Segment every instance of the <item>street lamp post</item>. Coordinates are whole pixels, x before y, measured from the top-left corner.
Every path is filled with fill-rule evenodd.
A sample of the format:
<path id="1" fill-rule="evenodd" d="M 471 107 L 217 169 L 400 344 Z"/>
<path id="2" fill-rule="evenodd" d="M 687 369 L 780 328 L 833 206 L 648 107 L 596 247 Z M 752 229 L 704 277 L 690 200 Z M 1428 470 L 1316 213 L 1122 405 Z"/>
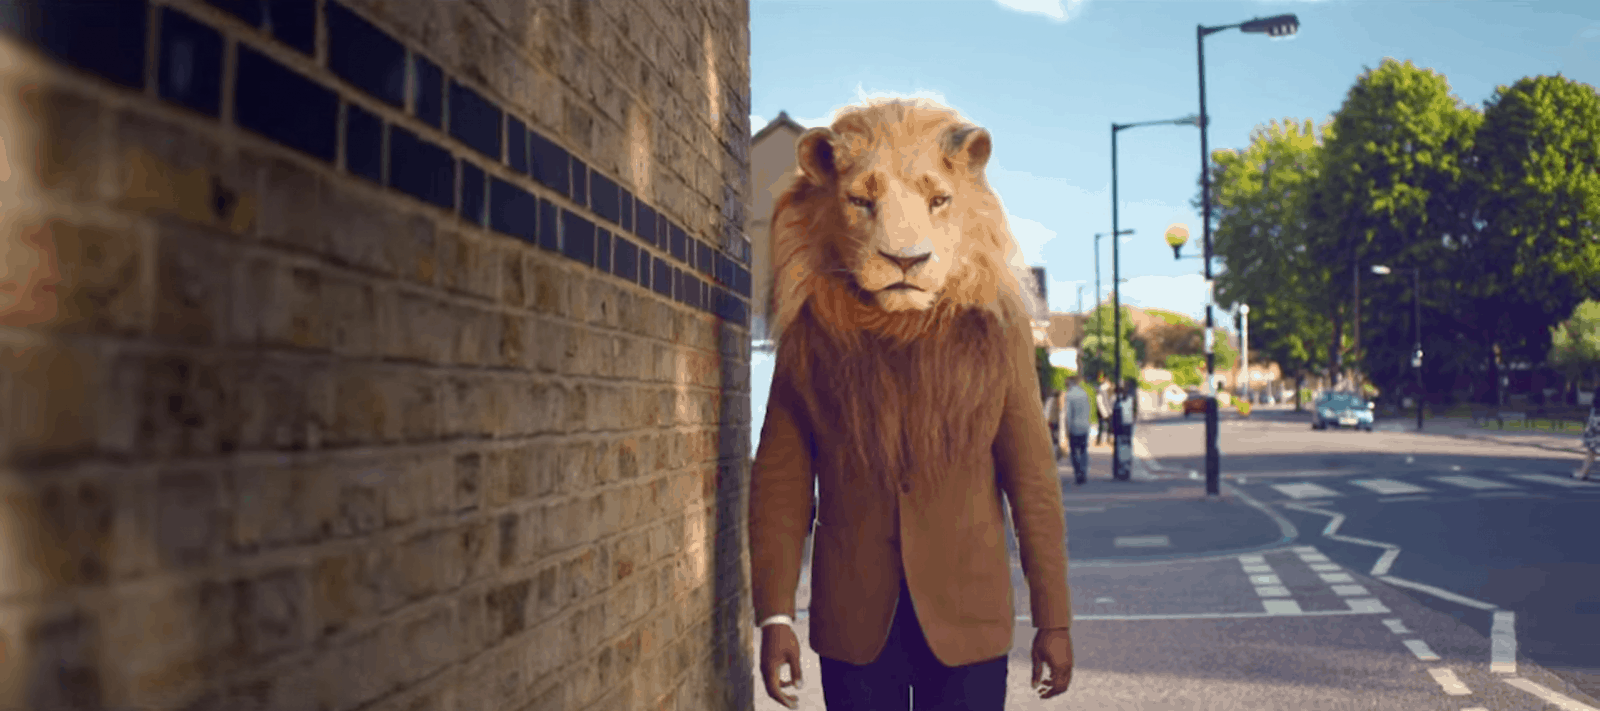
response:
<path id="1" fill-rule="evenodd" d="M 1178 119 L 1120 124 L 1113 122 L 1111 126 L 1111 142 L 1112 174 L 1111 189 L 1113 229 L 1113 311 L 1114 321 L 1113 348 L 1115 391 L 1119 405 L 1114 412 L 1114 421 L 1119 425 L 1114 429 L 1113 452 L 1113 477 L 1119 479 L 1127 478 L 1128 474 L 1121 454 L 1124 443 L 1123 424 L 1115 414 L 1121 412 L 1120 405 L 1122 398 L 1137 395 L 1125 392 L 1121 369 L 1120 332 L 1120 240 L 1116 236 L 1124 233 L 1119 228 L 1117 138 L 1119 131 L 1136 127 L 1158 125 L 1200 125 L 1199 117 L 1192 115 Z M 1131 441 L 1125 444 L 1131 448 Z"/>
<path id="2" fill-rule="evenodd" d="M 1201 152 L 1203 257 L 1206 286 L 1206 321 L 1205 342 L 1207 378 L 1206 431 L 1206 490 L 1209 497 L 1220 494 L 1220 468 L 1218 444 L 1218 413 L 1213 381 L 1215 365 L 1214 337 L 1211 224 L 1211 210 L 1207 132 L 1209 121 L 1205 103 L 1205 79 L 1203 41 L 1207 35 L 1236 27 L 1247 33 L 1264 33 L 1272 37 L 1288 36 L 1298 31 L 1299 21 L 1293 13 L 1265 18 L 1256 18 L 1246 22 L 1214 27 L 1197 25 L 1197 55 L 1199 74 L 1199 119 Z"/>
<path id="3" fill-rule="evenodd" d="M 1420 267 L 1413 267 L 1413 283 L 1412 287 L 1413 305 L 1413 312 L 1412 317 L 1414 336 L 1414 345 L 1411 362 L 1415 375 L 1417 392 L 1416 403 L 1417 431 L 1421 431 L 1423 427 L 1423 397 L 1425 390 L 1421 369 L 1423 354 L 1420 333 Z M 1381 275 L 1387 275 L 1391 273 L 1391 269 L 1384 265 L 1375 265 L 1370 268 L 1373 273 Z"/>
<path id="4" fill-rule="evenodd" d="M 1102 237 L 1109 236 L 1104 233 L 1095 233 L 1094 238 L 1095 251 L 1094 258 L 1095 265 L 1096 297 L 1095 305 L 1097 313 L 1102 300 L 1102 294 L 1100 272 L 1100 253 L 1098 247 L 1099 241 Z M 1101 348 L 1105 347 L 1103 318 L 1097 320 Z M 1135 230 L 1130 229 L 1118 231 L 1115 236 L 1135 234 Z"/>

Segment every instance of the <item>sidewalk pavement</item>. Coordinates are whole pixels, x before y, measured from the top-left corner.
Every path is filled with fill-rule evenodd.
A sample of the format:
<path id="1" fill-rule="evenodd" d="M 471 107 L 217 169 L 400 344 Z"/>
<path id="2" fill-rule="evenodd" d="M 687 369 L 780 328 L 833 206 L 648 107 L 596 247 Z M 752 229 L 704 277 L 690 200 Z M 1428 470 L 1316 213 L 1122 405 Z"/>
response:
<path id="1" fill-rule="evenodd" d="M 1468 417 L 1436 417 L 1425 419 L 1422 434 L 1430 434 L 1540 448 L 1545 450 L 1585 454 L 1581 430 L 1554 431 L 1511 422 L 1502 429 L 1498 423 L 1484 425 Z M 1402 431 L 1416 432 L 1414 419 L 1408 419 L 1401 425 Z"/>

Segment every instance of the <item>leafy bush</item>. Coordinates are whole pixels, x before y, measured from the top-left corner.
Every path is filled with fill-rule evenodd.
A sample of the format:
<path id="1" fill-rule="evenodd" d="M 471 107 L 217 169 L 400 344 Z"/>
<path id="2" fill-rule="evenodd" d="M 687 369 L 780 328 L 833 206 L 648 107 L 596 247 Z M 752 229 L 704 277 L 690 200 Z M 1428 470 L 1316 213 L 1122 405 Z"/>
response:
<path id="1" fill-rule="evenodd" d="M 1242 416 L 1248 417 L 1251 411 L 1251 402 L 1242 399 L 1237 402 L 1237 411 Z"/>

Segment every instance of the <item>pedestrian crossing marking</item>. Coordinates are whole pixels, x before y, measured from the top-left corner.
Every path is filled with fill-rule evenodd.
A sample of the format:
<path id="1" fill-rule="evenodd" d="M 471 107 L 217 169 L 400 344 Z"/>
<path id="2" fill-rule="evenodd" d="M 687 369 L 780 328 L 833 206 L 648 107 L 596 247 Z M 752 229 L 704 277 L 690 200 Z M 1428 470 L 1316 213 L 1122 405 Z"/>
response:
<path id="1" fill-rule="evenodd" d="M 1336 497 L 1341 496 L 1337 492 L 1322 486 L 1311 483 L 1299 483 L 1295 484 L 1273 484 L 1272 488 L 1287 496 L 1297 500 L 1310 498 L 1327 497 Z"/>
<path id="2" fill-rule="evenodd" d="M 1273 569 L 1270 565 L 1246 565 L 1242 567 L 1245 573 L 1271 573 Z"/>
<path id="3" fill-rule="evenodd" d="M 1352 480 L 1352 484 L 1365 488 L 1379 494 L 1386 495 L 1427 493 L 1429 490 L 1409 483 L 1396 480 L 1380 478 L 1381 479 L 1366 479 Z"/>
<path id="4" fill-rule="evenodd" d="M 1432 668 L 1427 671 L 1442 688 L 1446 694 L 1456 696 L 1471 695 L 1471 690 L 1456 677 L 1452 670 L 1445 668 Z"/>
<path id="5" fill-rule="evenodd" d="M 1405 627 L 1404 622 L 1400 619 L 1397 618 L 1393 619 L 1386 619 L 1381 622 L 1394 634 L 1408 634 L 1410 631 Z"/>
<path id="6" fill-rule="evenodd" d="M 1305 554 L 1320 554 L 1320 551 L 1314 547 L 1310 546 L 1297 546 L 1291 549 L 1297 553 L 1304 555 Z"/>
<path id="7" fill-rule="evenodd" d="M 1333 585 L 1332 589 L 1334 593 L 1342 597 L 1361 596 L 1367 596 L 1371 594 L 1364 586 L 1358 585 Z"/>
<path id="8" fill-rule="evenodd" d="M 1600 482 L 1593 482 L 1574 479 L 1567 477 L 1556 476 L 1544 474 L 1512 474 L 1512 478 L 1572 488 L 1583 488 L 1600 487 Z"/>
<path id="9" fill-rule="evenodd" d="M 1324 583 L 1349 583 L 1354 581 L 1350 574 L 1341 572 L 1335 573 L 1320 573 L 1319 576 Z"/>
<path id="10" fill-rule="evenodd" d="M 1329 558 L 1319 553 L 1314 554 L 1302 554 L 1299 556 L 1302 561 L 1311 564 L 1320 564 L 1329 562 Z"/>
<path id="11" fill-rule="evenodd" d="M 1297 602 L 1293 600 L 1263 600 L 1262 603 L 1266 612 L 1279 615 L 1297 615 L 1302 613 L 1302 610 Z"/>
<path id="12" fill-rule="evenodd" d="M 1280 585 L 1281 581 L 1277 575 L 1250 575 L 1251 584 L 1260 585 Z"/>
<path id="13" fill-rule="evenodd" d="M 1257 554 L 1250 555 L 1242 555 L 1237 558 L 1242 564 L 1251 565 L 1260 564 L 1264 563 L 1264 556 Z"/>
<path id="14" fill-rule="evenodd" d="M 1340 571 L 1340 566 L 1330 562 L 1328 563 L 1313 563 L 1309 566 L 1313 571 L 1322 572 Z"/>
<path id="15" fill-rule="evenodd" d="M 1259 597 L 1268 598 L 1268 597 L 1277 598 L 1283 598 L 1292 596 L 1287 587 L 1281 586 L 1258 586 L 1255 589 Z"/>
<path id="16" fill-rule="evenodd" d="M 1493 489 L 1516 489 L 1513 485 L 1498 481 L 1465 475 L 1435 476 L 1432 480 L 1462 488 L 1478 490 Z"/>
<path id="17" fill-rule="evenodd" d="M 1376 598 L 1346 598 L 1346 604 L 1352 612 L 1365 613 L 1386 613 L 1391 611 Z"/>
<path id="18" fill-rule="evenodd" d="M 1440 659 L 1423 640 L 1413 639 L 1411 640 L 1404 640 L 1403 644 L 1421 661 L 1437 661 Z"/>

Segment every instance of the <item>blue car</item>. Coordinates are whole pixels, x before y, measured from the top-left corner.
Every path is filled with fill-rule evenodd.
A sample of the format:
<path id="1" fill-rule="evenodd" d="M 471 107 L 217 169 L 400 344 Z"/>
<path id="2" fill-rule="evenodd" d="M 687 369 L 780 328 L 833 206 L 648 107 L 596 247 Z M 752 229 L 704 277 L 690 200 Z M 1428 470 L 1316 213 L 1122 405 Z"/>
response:
<path id="1" fill-rule="evenodd" d="M 1334 392 L 1322 395 L 1315 403 L 1312 414 L 1312 428 L 1318 430 L 1326 429 L 1330 426 L 1336 428 L 1349 427 L 1372 432 L 1374 419 L 1373 404 L 1351 393 Z"/>

